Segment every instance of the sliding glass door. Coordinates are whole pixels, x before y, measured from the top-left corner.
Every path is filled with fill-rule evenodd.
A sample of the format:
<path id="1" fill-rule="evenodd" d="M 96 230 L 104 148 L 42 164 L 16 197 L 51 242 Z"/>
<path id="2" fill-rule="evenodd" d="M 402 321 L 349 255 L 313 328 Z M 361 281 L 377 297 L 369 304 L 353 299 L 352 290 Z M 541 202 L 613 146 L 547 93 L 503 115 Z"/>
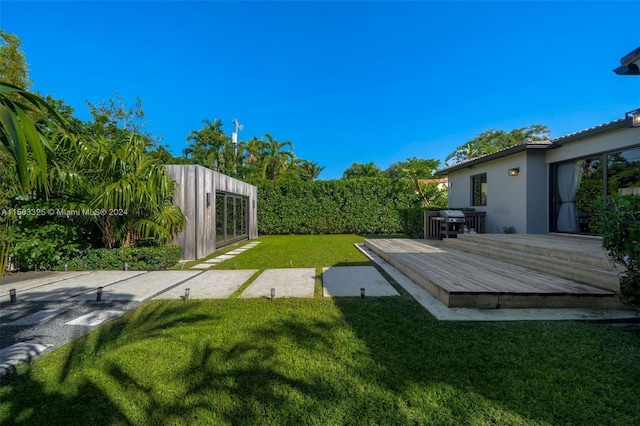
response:
<path id="1" fill-rule="evenodd" d="M 618 193 L 622 194 L 631 193 L 640 193 L 640 147 L 635 147 L 630 149 L 554 164 L 552 168 L 552 195 L 551 230 L 557 232 L 592 234 L 598 233 L 594 221 L 598 213 L 596 201 L 602 195 Z"/>
<path id="2" fill-rule="evenodd" d="M 239 240 L 248 238 L 248 214 L 247 210 L 248 202 L 248 197 L 233 194 L 217 193 L 216 196 L 216 248 Z"/>

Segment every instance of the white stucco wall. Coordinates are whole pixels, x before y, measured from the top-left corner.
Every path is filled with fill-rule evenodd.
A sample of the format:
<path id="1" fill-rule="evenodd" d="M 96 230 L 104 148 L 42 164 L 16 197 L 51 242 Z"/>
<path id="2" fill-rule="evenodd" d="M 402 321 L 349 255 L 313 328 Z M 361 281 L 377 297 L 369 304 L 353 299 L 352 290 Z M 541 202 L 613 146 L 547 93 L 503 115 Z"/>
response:
<path id="1" fill-rule="evenodd" d="M 486 212 L 486 233 L 502 233 L 504 227 L 513 226 L 517 233 L 527 233 L 527 205 L 526 201 L 527 193 L 527 169 L 526 152 L 521 152 L 510 156 L 450 173 L 449 178 L 449 208 L 455 208 L 472 207 L 476 210 Z M 487 173 L 487 206 L 471 206 L 471 176 Z M 517 167 L 521 168 L 518 176 L 508 176 L 508 170 Z"/>

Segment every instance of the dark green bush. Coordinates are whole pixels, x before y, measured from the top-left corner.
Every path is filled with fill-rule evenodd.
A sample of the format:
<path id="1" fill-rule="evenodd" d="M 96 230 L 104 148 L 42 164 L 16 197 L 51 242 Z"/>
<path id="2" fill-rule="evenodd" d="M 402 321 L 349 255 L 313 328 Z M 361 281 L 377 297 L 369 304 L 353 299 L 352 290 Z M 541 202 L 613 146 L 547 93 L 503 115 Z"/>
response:
<path id="1" fill-rule="evenodd" d="M 13 266 L 22 271 L 33 270 L 49 270 L 59 268 L 65 261 L 79 253 L 82 247 L 78 228 L 72 224 L 47 223 L 31 227 L 14 227 L 14 245 L 10 250 Z"/>
<path id="2" fill-rule="evenodd" d="M 178 246 L 164 246 L 160 247 L 131 247 L 112 249 L 89 249 L 85 251 L 83 255 L 75 258 L 68 262 L 68 266 L 69 270 L 122 270 L 126 261 L 129 270 L 164 270 L 178 263 L 182 254 L 182 248 Z"/>
<path id="3" fill-rule="evenodd" d="M 341 234 L 345 233 L 368 234 L 395 234 L 400 233 L 415 234 L 415 225 L 405 229 L 408 217 L 404 210 L 420 206 L 420 201 L 411 182 L 407 180 L 380 178 L 357 178 L 342 180 L 316 181 L 281 180 L 259 182 L 258 230 L 260 234 Z"/>
<path id="4" fill-rule="evenodd" d="M 603 247 L 607 252 L 610 259 L 624 267 L 625 271 L 621 278 L 620 285 L 620 297 L 625 302 L 640 305 L 640 195 L 612 195 L 599 198 L 596 204 L 599 214 L 597 224 L 598 230 L 603 239 Z"/>

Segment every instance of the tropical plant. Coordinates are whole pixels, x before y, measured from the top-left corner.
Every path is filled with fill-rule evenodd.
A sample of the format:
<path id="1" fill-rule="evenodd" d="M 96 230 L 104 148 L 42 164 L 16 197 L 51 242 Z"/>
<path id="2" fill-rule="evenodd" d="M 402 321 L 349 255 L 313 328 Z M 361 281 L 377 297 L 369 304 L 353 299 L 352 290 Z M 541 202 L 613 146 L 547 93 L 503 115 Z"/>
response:
<path id="1" fill-rule="evenodd" d="M 411 181 L 416 191 L 420 196 L 423 202 L 423 206 L 428 207 L 433 201 L 440 203 L 442 196 L 441 191 L 438 187 L 437 183 L 426 183 L 425 180 L 432 179 L 435 172 L 440 164 L 440 160 L 430 159 L 421 159 L 412 157 L 403 162 L 393 163 L 385 173 L 396 178 L 406 178 Z"/>
<path id="2" fill-rule="evenodd" d="M 372 162 L 366 163 L 366 164 L 354 162 L 352 165 L 343 172 L 342 179 L 348 179 L 366 177 L 382 177 L 383 173 L 381 169 Z"/>
<path id="3" fill-rule="evenodd" d="M 537 141 L 548 140 L 550 136 L 550 131 L 545 125 L 535 124 L 525 127 L 514 129 L 509 132 L 491 129 L 484 132 L 462 145 L 457 147 L 455 151 L 448 155 L 444 161 L 448 164 L 451 160 L 458 162 L 495 152 L 499 150 L 520 144 L 526 140 Z"/>
<path id="4" fill-rule="evenodd" d="M 45 101 L 40 97 L 8 83 L 0 82 L 0 141 L 4 147 L 15 161 L 15 171 L 21 191 L 26 192 L 36 185 L 40 186 L 48 192 L 47 178 L 39 181 L 34 181 L 34 177 L 30 172 L 30 159 L 33 159 L 41 171 L 40 178 L 46 174 L 48 157 L 54 157 L 46 134 L 47 130 L 36 125 L 32 116 L 40 117 L 47 116 L 53 117 L 52 125 L 59 125 L 61 129 L 66 127 L 66 123 L 62 116 Z"/>
<path id="5" fill-rule="evenodd" d="M 222 129 L 222 122 L 218 119 L 211 121 L 206 119 L 202 121 L 204 128 L 199 130 L 194 130 L 188 135 L 187 139 L 188 145 L 183 151 L 183 155 L 191 160 L 194 164 L 198 164 L 225 173 L 233 170 L 233 159 L 229 157 L 228 153 L 225 148 L 229 143 L 229 139 L 224 133 Z"/>
<path id="6" fill-rule="evenodd" d="M 625 270 L 620 281 L 620 294 L 622 301 L 640 306 L 640 195 L 615 195 L 601 197 L 595 202 L 599 213 L 597 224 L 598 230 L 603 240 L 603 247 L 607 252 L 610 259 L 617 264 L 623 266 Z"/>
<path id="7" fill-rule="evenodd" d="M 80 169 L 84 168 L 95 171 L 94 183 L 87 188 L 87 206 L 92 213 L 89 217 L 101 228 L 104 247 L 111 248 L 117 245 L 125 247 L 133 245 L 139 238 L 154 238 L 160 243 L 167 243 L 174 234 L 182 229 L 186 220 L 179 207 L 171 203 L 175 192 L 175 183 L 166 169 L 158 160 L 145 152 L 145 142 L 133 134 L 126 141 L 115 141 L 104 137 L 82 143 L 81 150 L 77 165 Z"/>
<path id="8" fill-rule="evenodd" d="M 325 168 L 324 166 L 319 166 L 317 162 L 310 161 L 306 160 L 297 159 L 295 166 L 296 170 L 296 174 L 301 180 L 310 181 L 316 180 L 320 174 Z"/>
<path id="9" fill-rule="evenodd" d="M 295 158 L 293 151 L 293 143 L 289 141 L 280 142 L 273 138 L 269 133 L 265 133 L 264 138 L 262 157 L 263 165 L 263 177 L 271 180 L 275 180 L 279 176 L 283 174 L 293 162 Z"/>

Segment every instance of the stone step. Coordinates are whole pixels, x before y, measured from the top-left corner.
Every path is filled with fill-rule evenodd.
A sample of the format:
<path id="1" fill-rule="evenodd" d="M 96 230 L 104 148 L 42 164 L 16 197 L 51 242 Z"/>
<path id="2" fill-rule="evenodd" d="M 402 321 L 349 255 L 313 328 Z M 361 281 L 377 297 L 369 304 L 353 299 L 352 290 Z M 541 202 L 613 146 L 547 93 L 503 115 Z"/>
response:
<path id="1" fill-rule="evenodd" d="M 564 250 L 560 248 L 547 248 L 539 246 L 522 244 L 500 240 L 469 237 L 465 235 L 460 238 L 442 240 L 445 245 L 459 250 L 510 263 L 596 287 L 616 292 L 619 290 L 619 273 L 606 258 L 592 253 L 580 253 Z"/>

